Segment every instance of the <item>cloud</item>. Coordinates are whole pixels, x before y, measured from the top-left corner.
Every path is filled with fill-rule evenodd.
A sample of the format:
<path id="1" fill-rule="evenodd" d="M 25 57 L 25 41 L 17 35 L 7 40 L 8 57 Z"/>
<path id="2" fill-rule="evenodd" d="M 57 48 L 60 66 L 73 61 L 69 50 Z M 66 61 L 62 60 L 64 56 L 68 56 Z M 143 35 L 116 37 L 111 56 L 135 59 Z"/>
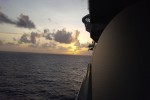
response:
<path id="1" fill-rule="evenodd" d="M 17 18 L 19 20 L 14 21 L 11 19 L 6 15 L 2 12 L 0 10 L 0 24 L 5 23 L 15 25 L 18 27 L 29 28 L 27 29 L 32 29 L 36 28 L 34 23 L 29 19 L 29 16 L 23 14 L 19 14 L 21 15 Z"/>
<path id="2" fill-rule="evenodd" d="M 44 29 L 44 33 L 49 33 L 49 29 Z"/>
<path id="3" fill-rule="evenodd" d="M 73 41 L 77 41 L 80 33 L 77 29 L 74 35 L 73 40 Z"/>
<path id="4" fill-rule="evenodd" d="M 35 48 L 39 48 L 40 47 L 40 43 L 38 41 L 36 44 L 32 44 L 28 45 L 28 47 Z"/>
<path id="5" fill-rule="evenodd" d="M 72 33 L 70 32 L 68 32 L 64 29 L 60 30 L 58 30 L 54 35 L 54 40 L 60 43 L 70 44 L 73 40 Z"/>
<path id="6" fill-rule="evenodd" d="M 41 35 L 35 32 L 32 32 L 29 34 L 24 33 L 21 37 L 19 41 L 19 43 L 31 43 L 36 44 L 37 40 L 37 38 L 40 38 L 41 36 Z"/>
<path id="7" fill-rule="evenodd" d="M 1 39 L 0 41 L 0 45 L 3 45 L 3 41 Z"/>
<path id="8" fill-rule="evenodd" d="M 25 43 L 31 43 L 31 41 L 28 34 L 24 33 L 21 37 L 19 42 L 22 43 L 22 42 Z"/>
<path id="9" fill-rule="evenodd" d="M 80 43 L 79 39 L 78 41 L 75 42 L 74 46 L 76 46 L 78 50 L 79 49 L 84 48 L 88 48 L 89 43 L 88 42 L 86 43 Z"/>
<path id="10" fill-rule="evenodd" d="M 50 33 L 49 29 L 45 29 L 44 31 L 39 33 L 37 32 L 32 32 L 29 34 L 24 33 L 20 38 L 19 43 L 29 43 L 25 46 L 28 46 L 30 48 L 36 48 L 48 50 L 52 50 L 56 51 L 60 50 L 60 51 L 65 53 L 66 52 L 73 52 L 73 53 L 84 50 L 87 48 L 88 48 L 89 43 L 80 43 L 80 42 L 78 38 L 80 33 L 77 29 L 73 34 L 73 32 L 69 32 L 64 29 L 51 32 Z M 14 40 L 15 42 L 15 39 Z"/>
<path id="11" fill-rule="evenodd" d="M 53 40 L 54 36 L 54 33 L 50 33 L 49 30 L 50 29 L 44 29 L 44 31 L 43 38 L 44 36 L 46 40 Z"/>
<path id="12" fill-rule="evenodd" d="M 43 37 L 47 40 L 52 40 L 59 43 L 67 44 L 76 43 L 74 42 L 79 41 L 78 38 L 80 33 L 77 29 L 74 34 L 71 32 L 66 31 L 66 29 L 58 30 L 54 32 L 50 32 L 49 29 L 44 29 L 44 31 L 45 32 L 41 33 L 41 37 Z M 31 33 L 31 39 L 32 43 L 33 43 L 37 42 L 35 41 L 35 37 L 39 37 L 37 36 L 40 34 L 36 33 L 37 34 L 33 33 L 35 34 Z"/>
<path id="13" fill-rule="evenodd" d="M 57 44 L 52 42 L 48 42 L 50 43 L 45 43 L 41 44 L 41 48 L 54 48 L 52 49 L 56 48 Z"/>
<path id="14" fill-rule="evenodd" d="M 7 17 L 4 13 L 0 12 L 0 23 L 6 23 L 11 24 L 15 24 L 14 20 L 13 22 L 9 17 L 8 19 L 8 15 Z"/>
<path id="15" fill-rule="evenodd" d="M 29 19 L 29 16 L 22 14 L 18 17 L 18 22 L 17 20 L 16 24 L 18 27 L 22 27 L 32 29 L 30 28 L 35 28 L 35 26 L 33 22 Z"/>
<path id="16" fill-rule="evenodd" d="M 54 32 L 54 40 L 60 43 L 62 43 L 69 44 L 73 42 L 78 41 L 78 38 L 80 33 L 77 29 L 76 31 L 73 35 L 72 32 L 68 32 L 64 29 L 61 30 L 57 30 L 55 34 Z"/>
<path id="17" fill-rule="evenodd" d="M 80 42 L 78 38 L 80 33 L 77 29 L 75 32 L 76 33 L 69 32 L 65 30 L 67 29 L 57 30 L 56 32 L 50 33 L 49 29 L 46 29 L 45 28 L 43 37 L 45 37 L 45 39 L 49 40 L 53 40 L 57 42 L 65 44 L 69 44 L 73 43 L 75 47 L 76 46 L 78 49 L 83 48 L 88 48 L 89 43 L 80 43 Z"/>
<path id="18" fill-rule="evenodd" d="M 33 32 L 31 32 L 31 37 L 30 35 L 31 41 L 31 43 L 35 44 L 37 42 L 36 38 L 40 38 L 40 34 Z"/>
<path id="19" fill-rule="evenodd" d="M 44 37 L 48 40 L 53 40 L 53 38 L 52 34 L 48 34 Z"/>

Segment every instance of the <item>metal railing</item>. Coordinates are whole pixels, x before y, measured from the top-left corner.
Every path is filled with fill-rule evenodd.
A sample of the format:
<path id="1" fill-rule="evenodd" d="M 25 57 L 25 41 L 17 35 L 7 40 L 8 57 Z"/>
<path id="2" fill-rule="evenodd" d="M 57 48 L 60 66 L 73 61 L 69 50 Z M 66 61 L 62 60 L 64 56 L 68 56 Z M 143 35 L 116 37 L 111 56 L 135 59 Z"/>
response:
<path id="1" fill-rule="evenodd" d="M 77 96 L 75 100 L 92 100 L 92 85 L 91 72 L 91 64 L 88 64 L 86 76 L 85 76 L 81 85 L 80 91 L 79 91 Z"/>

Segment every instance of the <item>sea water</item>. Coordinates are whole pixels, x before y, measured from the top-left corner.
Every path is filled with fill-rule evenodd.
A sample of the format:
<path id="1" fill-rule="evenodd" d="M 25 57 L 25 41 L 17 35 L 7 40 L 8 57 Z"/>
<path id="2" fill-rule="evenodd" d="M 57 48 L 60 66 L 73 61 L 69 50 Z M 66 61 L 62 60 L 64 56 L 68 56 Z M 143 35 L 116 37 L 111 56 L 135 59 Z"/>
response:
<path id="1" fill-rule="evenodd" d="M 66 55 L 46 54 L 25 53 L 9 52 L 0 52 L 0 100 L 74 100 L 80 88 L 83 79 L 86 73 L 87 66 L 91 59 L 91 57 L 89 56 Z"/>

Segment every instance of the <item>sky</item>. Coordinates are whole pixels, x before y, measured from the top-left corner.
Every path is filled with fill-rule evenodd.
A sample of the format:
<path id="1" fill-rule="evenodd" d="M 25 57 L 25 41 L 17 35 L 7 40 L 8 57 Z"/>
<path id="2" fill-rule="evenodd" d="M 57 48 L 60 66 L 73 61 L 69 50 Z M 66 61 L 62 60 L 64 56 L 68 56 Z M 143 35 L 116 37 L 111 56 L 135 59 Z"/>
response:
<path id="1" fill-rule="evenodd" d="M 81 20 L 82 18 L 83 17 L 89 13 L 88 8 L 87 0 L 0 0 L 0 51 L 6 51 L 27 52 L 45 53 L 64 54 L 86 55 L 90 55 L 92 53 L 87 49 L 88 44 L 92 42 L 90 38 L 90 34 L 85 30 L 85 27 Z"/>

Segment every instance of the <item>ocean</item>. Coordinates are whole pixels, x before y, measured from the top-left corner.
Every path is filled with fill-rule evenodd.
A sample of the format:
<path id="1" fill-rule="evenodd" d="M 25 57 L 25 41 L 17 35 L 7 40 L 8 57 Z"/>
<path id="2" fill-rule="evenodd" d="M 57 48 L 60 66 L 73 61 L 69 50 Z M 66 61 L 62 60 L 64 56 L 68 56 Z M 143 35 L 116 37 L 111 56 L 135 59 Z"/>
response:
<path id="1" fill-rule="evenodd" d="M 80 88 L 83 79 L 86 73 L 87 66 L 90 61 L 91 61 L 91 57 L 89 56 L 66 55 L 50 54 L 25 53 L 10 52 L 0 52 L 0 100 L 74 100 Z"/>

